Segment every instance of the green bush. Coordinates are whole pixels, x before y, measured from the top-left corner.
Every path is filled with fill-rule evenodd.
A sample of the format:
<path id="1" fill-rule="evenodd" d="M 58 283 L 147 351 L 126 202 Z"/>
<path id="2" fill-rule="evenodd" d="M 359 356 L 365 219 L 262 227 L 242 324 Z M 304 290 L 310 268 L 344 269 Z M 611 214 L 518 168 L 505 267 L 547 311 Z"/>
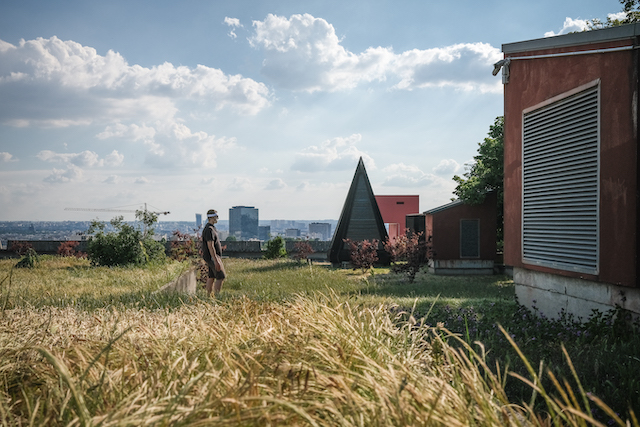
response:
<path id="1" fill-rule="evenodd" d="M 28 248 L 26 252 L 22 258 L 18 262 L 15 267 L 18 268 L 33 268 L 37 265 L 39 260 L 36 251 L 32 248 Z"/>
<path id="2" fill-rule="evenodd" d="M 284 241 L 281 236 L 277 236 L 267 242 L 266 250 L 264 256 L 265 259 L 273 259 L 282 258 L 287 256 L 286 250 L 284 246 Z"/>
<path id="3" fill-rule="evenodd" d="M 153 229 L 145 227 L 145 233 L 128 224 L 124 223 L 122 217 L 117 217 L 110 222 L 116 232 L 105 232 L 105 224 L 97 221 L 92 222 L 89 233 L 94 235 L 89 239 L 88 250 L 88 256 L 93 265 L 105 266 L 142 265 L 151 262 L 162 262 L 165 258 L 164 245 L 152 239 Z"/>

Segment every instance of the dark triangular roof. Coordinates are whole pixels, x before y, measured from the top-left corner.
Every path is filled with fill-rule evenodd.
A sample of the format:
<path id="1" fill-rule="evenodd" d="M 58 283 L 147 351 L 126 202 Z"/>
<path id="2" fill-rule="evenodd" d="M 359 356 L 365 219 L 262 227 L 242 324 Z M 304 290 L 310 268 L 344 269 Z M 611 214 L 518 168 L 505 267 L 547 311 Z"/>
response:
<path id="1" fill-rule="evenodd" d="M 360 158 L 337 226 L 332 240 L 329 258 L 332 263 L 339 263 L 350 260 L 350 253 L 345 247 L 343 239 L 348 239 L 355 241 L 371 240 L 376 239 L 380 242 L 379 249 L 388 237 L 381 214 L 368 178 L 362 158 Z M 382 257 L 379 250 L 379 257 Z"/>

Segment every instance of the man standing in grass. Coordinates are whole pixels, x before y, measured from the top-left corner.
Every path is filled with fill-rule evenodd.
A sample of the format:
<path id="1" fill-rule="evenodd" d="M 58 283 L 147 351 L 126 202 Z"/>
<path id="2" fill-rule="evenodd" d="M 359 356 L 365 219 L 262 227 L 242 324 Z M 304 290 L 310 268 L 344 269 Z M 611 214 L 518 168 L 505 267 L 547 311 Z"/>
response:
<path id="1" fill-rule="evenodd" d="M 207 217 L 208 221 L 203 230 L 202 235 L 202 248 L 203 258 L 207 265 L 209 270 L 205 289 L 210 296 L 213 289 L 214 297 L 219 294 L 226 276 L 221 258 L 222 249 L 215 225 L 218 220 L 218 215 L 216 210 L 212 209 L 207 212 Z"/>

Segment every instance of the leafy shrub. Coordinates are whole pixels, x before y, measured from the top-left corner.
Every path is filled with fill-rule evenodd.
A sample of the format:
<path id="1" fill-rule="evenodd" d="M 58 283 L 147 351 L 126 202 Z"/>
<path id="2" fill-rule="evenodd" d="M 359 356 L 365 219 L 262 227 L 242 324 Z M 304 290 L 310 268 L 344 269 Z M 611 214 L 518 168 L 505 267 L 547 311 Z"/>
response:
<path id="1" fill-rule="evenodd" d="M 123 216 L 114 218 L 110 222 L 117 232 L 104 232 L 105 224 L 97 221 L 93 221 L 88 233 L 94 235 L 89 239 L 88 252 L 89 258 L 94 265 L 108 266 L 141 265 L 151 262 L 159 262 L 165 259 L 164 245 L 152 239 L 153 229 L 146 229 L 144 233 L 132 226 L 123 222 Z M 150 226 L 145 223 L 146 227 Z"/>
<path id="2" fill-rule="evenodd" d="M 33 249 L 32 245 L 28 242 L 20 241 L 14 241 L 9 248 L 9 250 L 21 256 L 25 256 L 29 249 Z"/>
<path id="3" fill-rule="evenodd" d="M 81 252 L 77 251 L 76 248 L 80 243 L 77 241 L 67 241 L 62 243 L 58 246 L 57 253 L 58 255 L 67 257 L 68 256 L 74 256 L 80 258 L 85 258 L 88 254 Z"/>
<path id="4" fill-rule="evenodd" d="M 266 250 L 264 256 L 265 259 L 275 259 L 285 257 L 288 255 L 284 246 L 284 241 L 281 236 L 277 236 L 267 242 Z"/>
<path id="5" fill-rule="evenodd" d="M 349 247 L 351 262 L 354 270 L 361 269 L 363 273 L 370 270 L 379 259 L 377 253 L 379 240 L 375 239 L 371 241 L 367 240 L 359 241 L 352 241 L 349 239 L 344 239 L 345 244 Z"/>
<path id="6" fill-rule="evenodd" d="M 309 243 L 305 241 L 301 241 L 294 244 L 294 253 L 292 257 L 297 260 L 300 261 L 304 260 L 308 260 L 310 255 L 315 252 Z"/>
<path id="7" fill-rule="evenodd" d="M 399 236 L 393 241 L 387 240 L 384 245 L 385 249 L 390 255 L 392 266 L 392 271 L 396 273 L 405 273 L 408 275 L 410 282 L 414 282 L 416 275 L 423 266 L 427 264 L 429 259 L 432 255 L 431 236 L 422 239 L 423 233 L 414 233 L 408 229 L 405 235 Z"/>
<path id="8" fill-rule="evenodd" d="M 36 251 L 32 248 L 28 248 L 26 252 L 23 256 L 18 262 L 15 267 L 18 268 L 32 268 L 36 266 L 39 260 Z"/>
<path id="9" fill-rule="evenodd" d="M 195 258 L 201 255 L 201 245 L 202 240 L 201 235 L 194 236 L 187 233 L 183 233 L 177 230 L 172 233 L 174 237 L 171 243 L 171 247 L 170 254 L 171 258 L 180 261 Z"/>

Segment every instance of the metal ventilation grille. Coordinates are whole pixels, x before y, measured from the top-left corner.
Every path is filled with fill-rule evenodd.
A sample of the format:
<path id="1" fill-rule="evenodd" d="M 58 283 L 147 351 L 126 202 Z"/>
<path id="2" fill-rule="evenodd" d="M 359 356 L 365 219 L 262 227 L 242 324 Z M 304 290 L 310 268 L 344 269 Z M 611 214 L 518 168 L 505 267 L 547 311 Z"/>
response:
<path id="1" fill-rule="evenodd" d="M 599 253 L 598 249 L 599 153 L 599 94 L 598 86 L 525 114 L 523 126 L 523 262 L 541 265 L 563 270 L 597 274 Z"/>

